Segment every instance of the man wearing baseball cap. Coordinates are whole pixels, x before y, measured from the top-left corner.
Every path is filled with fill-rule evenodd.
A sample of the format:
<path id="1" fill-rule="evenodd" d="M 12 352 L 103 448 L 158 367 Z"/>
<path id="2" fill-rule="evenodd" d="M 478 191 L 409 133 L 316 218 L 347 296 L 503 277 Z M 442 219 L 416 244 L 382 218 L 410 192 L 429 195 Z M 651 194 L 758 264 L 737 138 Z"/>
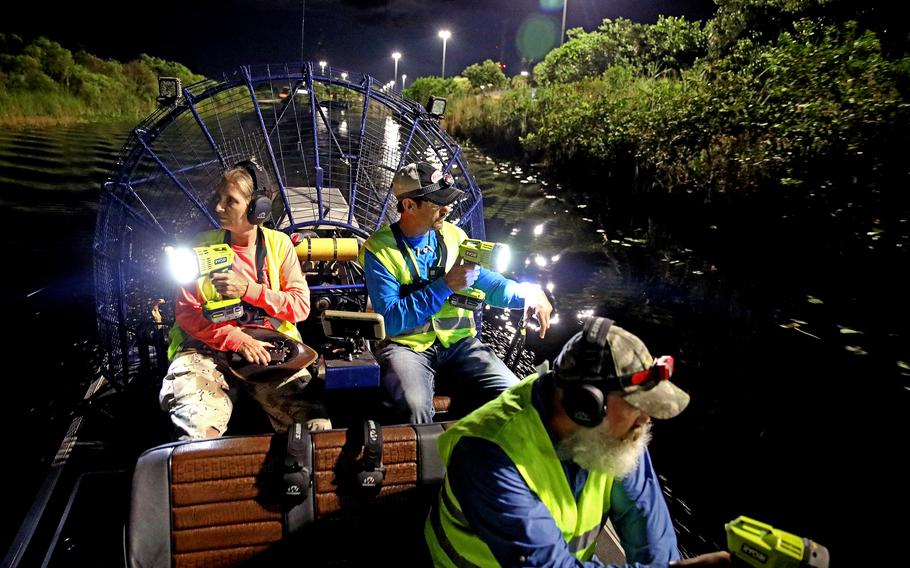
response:
<path id="1" fill-rule="evenodd" d="M 593 318 L 564 346 L 551 372 L 545 362 L 536 373 L 449 428 L 439 439 L 439 450 L 447 470 L 439 502 L 431 511 L 425 526 L 425 535 L 435 566 L 603 566 L 594 554 L 597 537 L 606 518 L 610 517 L 619 535 L 628 563 L 635 566 L 729 566 L 729 555 L 723 551 L 680 561 L 675 534 L 647 449 L 651 418 L 671 419 L 686 408 L 690 396 L 669 381 L 673 371 L 672 357 L 653 358 L 640 339 L 605 318 Z"/>
<path id="2" fill-rule="evenodd" d="M 451 176 L 430 163 L 412 163 L 401 168 L 393 178 L 392 190 L 397 199 L 400 220 L 377 231 L 364 243 L 360 256 L 373 309 L 383 316 L 389 340 L 376 352 L 381 366 L 381 380 L 402 420 L 412 423 L 431 423 L 434 412 L 432 402 L 437 371 L 444 370 L 451 379 L 453 409 L 469 411 L 492 399 L 519 381 L 489 347 L 475 338 L 477 332 L 473 312 L 449 303 L 452 293 L 472 286 L 486 293 L 485 301 L 493 306 L 534 311 L 540 324 L 540 337 L 546 332 L 552 307 L 539 287 L 528 288 L 475 264 L 458 262 L 459 245 L 468 237 L 462 229 L 445 220 L 455 202 L 466 195 L 455 186 Z"/>

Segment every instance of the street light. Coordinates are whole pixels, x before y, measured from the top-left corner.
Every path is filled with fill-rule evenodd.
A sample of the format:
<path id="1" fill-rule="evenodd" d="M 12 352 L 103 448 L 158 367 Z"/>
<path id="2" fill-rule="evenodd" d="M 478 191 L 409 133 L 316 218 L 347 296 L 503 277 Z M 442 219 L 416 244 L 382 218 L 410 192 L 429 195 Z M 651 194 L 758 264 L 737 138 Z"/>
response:
<path id="1" fill-rule="evenodd" d="M 341 74 L 341 78 L 346 81 L 348 74 L 347 72 L 342 72 Z"/>
<path id="2" fill-rule="evenodd" d="M 401 79 L 401 90 L 404 90 L 407 76 L 406 74 L 402 74 Z"/>
<path id="3" fill-rule="evenodd" d="M 394 61 L 394 82 L 397 86 L 398 78 L 398 62 L 401 57 L 401 53 L 396 51 L 392 53 L 392 57 Z"/>
<path id="4" fill-rule="evenodd" d="M 445 65 L 446 45 L 447 41 L 451 36 L 451 32 L 448 30 L 440 30 L 437 35 L 443 40 L 442 63 L 442 78 L 446 77 L 445 76 Z"/>
<path id="5" fill-rule="evenodd" d="M 325 68 L 327 64 L 327 62 L 323 60 L 322 60 L 318 63 L 321 69 L 321 74 L 325 75 Z"/>
<path id="6" fill-rule="evenodd" d="M 562 26 L 561 30 L 560 43 L 561 46 L 564 42 L 565 34 L 566 19 L 566 15 L 568 0 L 563 0 Z"/>

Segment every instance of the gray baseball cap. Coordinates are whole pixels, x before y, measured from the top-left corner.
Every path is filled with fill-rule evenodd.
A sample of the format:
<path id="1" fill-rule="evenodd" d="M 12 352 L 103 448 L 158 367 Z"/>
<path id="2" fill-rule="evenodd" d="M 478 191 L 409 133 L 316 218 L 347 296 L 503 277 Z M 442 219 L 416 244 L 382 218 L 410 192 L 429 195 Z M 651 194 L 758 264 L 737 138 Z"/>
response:
<path id="1" fill-rule="evenodd" d="M 593 384 L 605 392 L 618 392 L 628 402 L 653 418 L 666 419 L 679 415 L 689 403 L 691 396 L 669 381 L 673 365 L 671 357 L 653 358 L 641 339 L 605 318 L 591 318 L 586 322 L 584 330 L 576 334 L 566 343 L 555 362 L 555 370 L 561 382 L 570 383 L 575 380 Z"/>
<path id="2" fill-rule="evenodd" d="M 410 163 L 398 170 L 393 179 L 392 190 L 397 199 L 411 198 L 413 199 L 420 198 L 428 200 L 438 205 L 449 205 L 467 194 L 455 187 L 454 180 L 451 175 L 426 162 Z"/>

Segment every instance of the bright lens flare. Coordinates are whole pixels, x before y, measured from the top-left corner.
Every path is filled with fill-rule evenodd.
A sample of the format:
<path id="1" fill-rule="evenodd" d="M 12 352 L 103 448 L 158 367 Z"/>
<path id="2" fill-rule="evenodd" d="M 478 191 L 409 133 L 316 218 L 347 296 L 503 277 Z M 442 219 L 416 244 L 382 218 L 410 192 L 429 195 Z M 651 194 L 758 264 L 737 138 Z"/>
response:
<path id="1" fill-rule="evenodd" d="M 191 249 L 183 247 L 176 248 L 172 247 L 165 247 L 165 252 L 172 277 L 180 284 L 188 284 L 194 281 L 198 277 L 199 271 L 197 259 L 195 254 Z"/>
<path id="2" fill-rule="evenodd" d="M 523 282 L 519 284 L 518 295 L 526 300 L 534 300 L 543 294 L 542 290 L 539 284 L 528 282 Z"/>
<path id="3" fill-rule="evenodd" d="M 495 272 L 502 273 L 507 269 L 511 258 L 510 246 L 503 244 L 497 244 L 493 254 L 492 262 Z"/>

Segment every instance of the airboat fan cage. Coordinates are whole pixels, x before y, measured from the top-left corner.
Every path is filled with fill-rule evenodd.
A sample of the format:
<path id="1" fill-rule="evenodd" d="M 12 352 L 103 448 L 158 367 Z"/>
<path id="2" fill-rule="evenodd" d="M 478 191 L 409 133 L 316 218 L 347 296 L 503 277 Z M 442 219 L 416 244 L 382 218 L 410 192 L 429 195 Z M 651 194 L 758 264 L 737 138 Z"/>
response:
<path id="1" fill-rule="evenodd" d="M 481 194 L 458 146 L 420 104 L 378 87 L 372 77 L 306 63 L 241 67 L 222 81 L 207 80 L 183 88 L 179 98 L 150 115 L 133 130 L 110 177 L 103 184 L 94 242 L 94 269 L 99 340 L 108 360 L 108 380 L 124 386 L 147 362 L 150 337 L 161 328 L 151 315 L 158 299 L 168 300 L 160 310 L 165 324 L 174 321 L 170 306 L 177 287 L 168 274 L 163 247 L 189 242 L 198 231 L 219 227 L 213 213 L 214 187 L 223 170 L 242 160 L 254 158 L 263 166 L 274 190 L 272 226 L 287 232 L 314 231 L 321 236 L 365 237 L 398 217 L 390 185 L 396 169 L 409 162 L 428 161 L 451 173 L 467 197 L 456 204 L 449 218 L 477 238 L 484 238 Z M 363 286 L 359 283 L 340 282 L 339 287 Z"/>

